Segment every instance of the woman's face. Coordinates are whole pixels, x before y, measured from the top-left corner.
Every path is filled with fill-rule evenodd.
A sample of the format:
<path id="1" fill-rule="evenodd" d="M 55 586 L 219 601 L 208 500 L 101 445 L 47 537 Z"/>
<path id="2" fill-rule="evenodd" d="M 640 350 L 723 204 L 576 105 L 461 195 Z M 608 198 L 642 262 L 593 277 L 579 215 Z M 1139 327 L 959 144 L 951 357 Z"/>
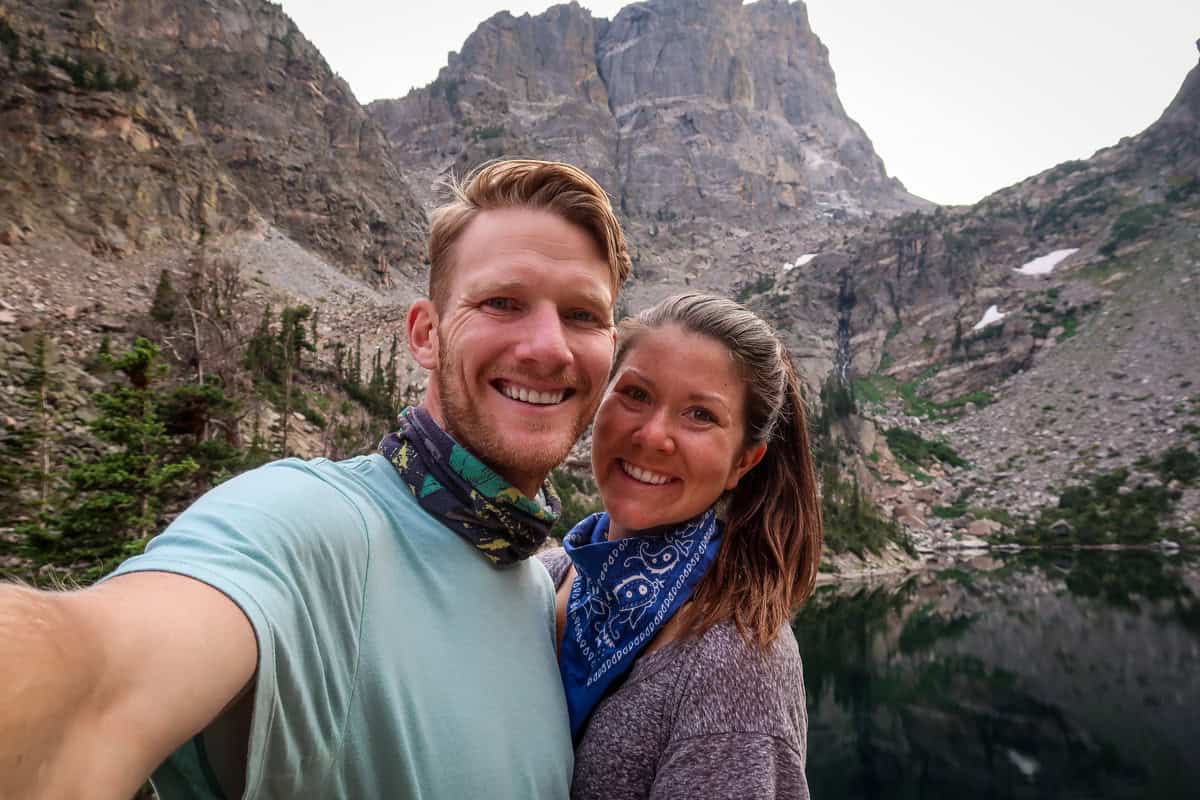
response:
<path id="1" fill-rule="evenodd" d="M 746 388 L 727 349 L 717 340 L 670 326 L 643 333 L 617 370 L 599 407 L 593 433 L 592 467 L 611 523 L 610 538 L 620 538 L 633 532 L 681 523 L 703 512 L 763 457 L 766 445 L 746 446 Z"/>

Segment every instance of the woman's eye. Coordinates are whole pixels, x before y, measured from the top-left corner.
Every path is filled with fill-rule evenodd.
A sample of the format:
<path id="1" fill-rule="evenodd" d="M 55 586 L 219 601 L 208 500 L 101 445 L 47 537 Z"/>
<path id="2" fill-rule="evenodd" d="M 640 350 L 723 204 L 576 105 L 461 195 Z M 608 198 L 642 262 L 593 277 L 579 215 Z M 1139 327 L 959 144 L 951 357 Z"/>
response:
<path id="1" fill-rule="evenodd" d="M 715 423 L 717 420 L 716 416 L 708 410 L 703 408 L 696 408 L 689 412 L 690 416 L 696 421 L 708 423 Z"/>
<path id="2" fill-rule="evenodd" d="M 637 402 L 644 402 L 649 400 L 649 394 L 643 388 L 636 386 L 631 386 L 624 389 L 623 392 L 628 398 Z"/>

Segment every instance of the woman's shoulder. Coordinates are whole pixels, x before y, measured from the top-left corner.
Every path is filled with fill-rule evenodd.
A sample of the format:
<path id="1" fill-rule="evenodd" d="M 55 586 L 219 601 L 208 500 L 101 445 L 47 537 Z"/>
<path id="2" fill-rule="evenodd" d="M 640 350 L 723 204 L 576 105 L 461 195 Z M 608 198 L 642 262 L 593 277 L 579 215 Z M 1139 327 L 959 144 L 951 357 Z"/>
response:
<path id="1" fill-rule="evenodd" d="M 747 641 L 733 622 L 724 622 L 711 626 L 695 644 L 692 656 L 705 672 L 722 678 L 740 674 L 755 684 L 776 685 L 788 690 L 797 689 L 803 690 L 803 669 L 797 641 L 789 625 L 783 626 L 771 643 L 764 648 Z"/>
<path id="2" fill-rule="evenodd" d="M 786 624 L 766 649 L 748 642 L 733 623 L 721 623 L 710 628 L 689 648 L 690 674 L 680 699 L 676 735 L 691 736 L 733 732 L 765 734 L 784 738 L 802 753 L 807 721 L 802 662 L 794 634 Z"/>
<path id="3" fill-rule="evenodd" d="M 535 557 L 544 565 L 551 577 L 554 586 L 557 590 L 571 565 L 570 559 L 563 548 L 559 546 L 545 549 L 537 553 Z"/>

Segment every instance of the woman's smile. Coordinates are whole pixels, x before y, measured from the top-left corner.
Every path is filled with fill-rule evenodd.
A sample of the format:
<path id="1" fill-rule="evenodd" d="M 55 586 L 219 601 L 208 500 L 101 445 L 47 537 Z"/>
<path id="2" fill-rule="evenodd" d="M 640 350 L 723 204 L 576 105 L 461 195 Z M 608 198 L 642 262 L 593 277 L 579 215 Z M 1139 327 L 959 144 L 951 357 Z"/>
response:
<path id="1" fill-rule="evenodd" d="M 745 385 L 726 346 L 712 338 L 669 326 L 642 334 L 636 346 L 617 367 L 597 415 L 593 437 L 593 467 L 605 507 L 611 518 L 611 538 L 683 522 L 704 512 L 752 466 L 745 443 Z"/>
<path id="2" fill-rule="evenodd" d="M 671 476 L 659 473 L 633 464 L 623 459 L 618 458 L 617 462 L 621 468 L 625 475 L 640 483 L 646 484 L 652 486 L 663 486 L 675 480 Z"/>

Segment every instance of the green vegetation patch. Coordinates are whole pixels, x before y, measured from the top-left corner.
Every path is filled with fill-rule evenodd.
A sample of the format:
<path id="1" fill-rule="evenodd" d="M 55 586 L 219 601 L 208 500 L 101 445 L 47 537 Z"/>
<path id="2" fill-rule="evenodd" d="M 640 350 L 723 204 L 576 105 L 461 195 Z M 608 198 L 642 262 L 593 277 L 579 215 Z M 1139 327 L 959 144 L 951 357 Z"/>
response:
<path id="1" fill-rule="evenodd" d="M 20 48 L 20 36 L 11 26 L 6 19 L 0 18 L 0 45 L 7 53 L 10 60 L 15 61 L 19 58 Z"/>
<path id="2" fill-rule="evenodd" d="M 857 483 L 842 478 L 835 467 L 827 466 L 822 470 L 822 512 L 825 546 L 833 553 L 852 552 L 862 558 L 867 552 L 878 553 L 890 542 L 895 542 L 912 555 L 915 551 L 906 533 L 897 523 L 884 517 L 873 503 L 863 495 Z"/>
<path id="3" fill-rule="evenodd" d="M 1145 544 L 1167 537 L 1177 540 L 1184 538 L 1184 532 L 1171 527 L 1163 521 L 1173 509 L 1182 493 L 1165 485 L 1151 483 L 1129 484 L 1130 471 L 1122 468 L 1095 476 L 1089 482 L 1070 486 L 1062 492 L 1056 507 L 1043 510 L 1036 522 L 1019 530 L 1014 536 L 1017 541 L 1029 544 Z M 1158 459 L 1141 459 L 1139 465 L 1158 474 L 1164 482 L 1176 480 L 1189 485 L 1200 478 L 1200 457 L 1181 446 L 1165 451 Z"/>
<path id="4" fill-rule="evenodd" d="M 1189 485 L 1200 478 L 1200 456 L 1182 446 L 1178 446 L 1165 451 L 1160 458 L 1152 467 L 1164 481 L 1176 480 Z"/>
<path id="5" fill-rule="evenodd" d="M 49 62 L 67 73 L 76 87 L 87 90 L 96 91 L 131 91 L 139 85 L 138 77 L 122 72 L 115 76 L 110 73 L 107 66 L 103 62 L 84 59 L 76 59 L 68 55 L 54 55 L 49 58 Z"/>
<path id="6" fill-rule="evenodd" d="M 471 134 L 476 140 L 487 140 L 501 137 L 506 133 L 506 129 L 502 126 L 485 126 L 481 127 L 476 127 L 472 129 Z"/>
<path id="7" fill-rule="evenodd" d="M 1165 204 L 1155 203 L 1141 205 L 1122 213 L 1113 224 L 1109 237 L 1100 250 L 1103 255 L 1112 256 L 1120 246 L 1138 239 L 1166 216 L 1170 212 Z"/>
<path id="8" fill-rule="evenodd" d="M 1040 209 L 1033 224 L 1033 234 L 1040 236 L 1056 231 L 1077 230 L 1081 219 L 1101 215 L 1114 205 L 1118 199 L 1115 193 L 1104 187 L 1105 175 L 1097 175 L 1085 178 L 1069 190 Z"/>
<path id="9" fill-rule="evenodd" d="M 967 462 L 946 442 L 925 439 L 915 432 L 899 427 L 891 427 L 886 430 L 885 434 L 889 447 L 902 465 L 906 462 L 914 466 L 927 466 L 936 461 L 955 466 L 966 466 Z"/>
<path id="10" fill-rule="evenodd" d="M 872 403 L 882 403 L 893 397 L 901 397 L 907 415 L 924 418 L 948 418 L 960 415 L 968 403 L 981 407 L 991 404 L 995 398 L 990 392 L 977 390 L 941 403 L 925 397 L 919 394 L 920 386 L 941 368 L 935 364 L 915 379 L 902 383 L 891 377 L 877 373 L 867 376 L 854 378 L 851 383 L 856 400 Z"/>
<path id="11" fill-rule="evenodd" d="M 587 517 L 603 510 L 597 486 L 590 476 L 578 475 L 565 468 L 557 468 L 551 474 L 550 479 L 562 503 L 561 513 L 551 532 L 553 536 L 561 538 L 567 534 L 574 526 Z"/>
<path id="12" fill-rule="evenodd" d="M 862 558 L 867 552 L 878 553 L 890 542 L 897 544 L 911 554 L 915 554 L 915 550 L 903 527 L 883 516 L 876 505 L 863 494 L 856 479 L 843 477 L 842 452 L 833 436 L 833 428 L 837 421 L 846 419 L 857 412 L 853 390 L 832 377 L 822 387 L 819 412 L 813 415 L 813 447 L 816 465 L 821 477 L 821 499 L 825 547 L 832 553 L 852 552 Z"/>
<path id="13" fill-rule="evenodd" d="M 775 285 L 776 280 L 774 275 L 767 274 L 758 277 L 753 281 L 740 289 L 736 298 L 739 303 L 744 303 L 754 295 L 764 293 L 771 290 Z"/>
<path id="14" fill-rule="evenodd" d="M 943 506 L 939 505 L 932 508 L 932 512 L 934 515 L 944 519 L 956 519 L 965 515 L 970 510 L 965 502 L 957 502 L 947 506 Z"/>
<path id="15" fill-rule="evenodd" d="M 1166 201 L 1173 203 L 1181 203 L 1200 194 L 1200 178 L 1190 175 L 1172 175 L 1168 180 L 1168 190 L 1166 194 Z"/>

